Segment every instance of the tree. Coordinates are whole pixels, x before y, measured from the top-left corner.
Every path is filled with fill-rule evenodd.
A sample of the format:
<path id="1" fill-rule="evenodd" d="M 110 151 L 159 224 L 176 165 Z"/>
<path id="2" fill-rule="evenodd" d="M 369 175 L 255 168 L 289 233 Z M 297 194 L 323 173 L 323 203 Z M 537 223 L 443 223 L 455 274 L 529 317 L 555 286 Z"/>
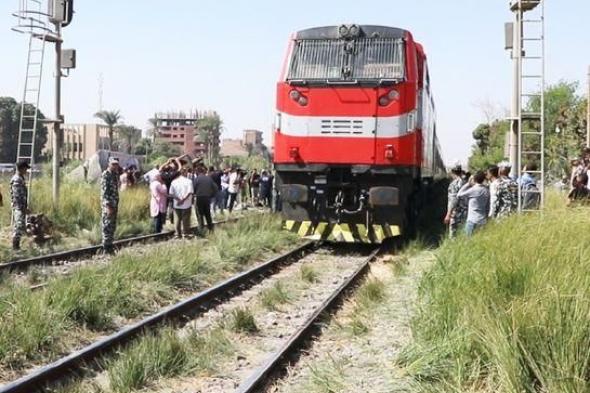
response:
<path id="1" fill-rule="evenodd" d="M 153 144 L 153 147 L 148 157 L 148 162 L 152 163 L 156 162 L 161 163 L 165 161 L 171 157 L 176 157 L 181 155 L 181 149 L 179 146 L 164 142 L 158 141 Z"/>
<path id="2" fill-rule="evenodd" d="M 0 97 L 0 162 L 16 162 L 18 138 L 20 125 L 20 118 L 21 104 L 17 102 L 14 98 L 8 97 Z M 39 160 L 41 153 L 47 142 L 47 135 L 48 131 L 41 121 L 37 123 L 35 138 L 35 150 L 34 154 L 35 160 Z M 34 106 L 27 104 L 25 109 L 25 113 L 34 113 Z M 39 110 L 38 115 L 38 119 L 45 119 L 45 116 Z"/>
<path id="3" fill-rule="evenodd" d="M 114 138 L 114 132 L 115 128 L 119 122 L 122 118 L 119 110 L 111 111 L 104 110 L 97 112 L 94 116 L 101 120 L 108 126 L 109 130 L 108 132 L 109 136 L 109 150 L 112 150 L 113 146 Z"/>
<path id="4" fill-rule="evenodd" d="M 140 141 L 142 132 L 141 130 L 133 126 L 129 125 L 119 125 L 116 129 L 119 137 L 122 141 L 125 147 L 125 149 L 128 154 L 132 153 L 136 144 Z"/>
<path id="5" fill-rule="evenodd" d="M 215 163 L 219 161 L 219 144 L 222 125 L 222 121 L 219 115 L 214 111 L 210 112 L 206 112 L 197 120 L 196 124 L 199 140 L 207 146 L 208 158 L 209 163 Z"/>
<path id="6" fill-rule="evenodd" d="M 548 87 L 545 92 L 545 144 L 546 168 L 549 182 L 568 174 L 570 169 L 570 160 L 579 156 L 581 148 L 585 145 L 586 125 L 586 99 L 577 93 L 579 84 L 575 82 L 562 81 Z M 506 141 L 506 135 L 510 129 L 509 121 L 495 121 L 491 123 L 479 125 L 473 133 L 475 143 L 472 155 L 469 160 L 471 170 L 482 169 L 505 158 L 504 149 Z M 541 112 L 541 103 L 539 97 L 534 97 L 526 107 L 528 112 Z M 525 134 L 525 143 L 530 150 L 539 150 L 538 141 L 534 144 L 527 143 Z M 524 131 L 539 130 L 539 124 L 527 125 Z"/>
<path id="7" fill-rule="evenodd" d="M 491 124 L 480 124 L 473 132 L 472 134 L 477 146 L 482 154 L 486 154 L 489 149 L 490 136 L 491 132 Z"/>
<path id="8" fill-rule="evenodd" d="M 142 138 L 135 146 L 134 152 L 132 152 L 136 155 L 146 155 L 150 154 L 153 150 L 153 143 L 151 139 L 149 138 Z"/>
<path id="9" fill-rule="evenodd" d="M 473 171 L 486 169 L 490 166 L 496 164 L 505 159 L 505 147 L 506 135 L 510 128 L 510 122 L 503 120 L 496 120 L 489 124 L 481 124 L 474 130 L 473 135 L 475 142 L 472 155 L 469 159 L 469 168 Z"/>

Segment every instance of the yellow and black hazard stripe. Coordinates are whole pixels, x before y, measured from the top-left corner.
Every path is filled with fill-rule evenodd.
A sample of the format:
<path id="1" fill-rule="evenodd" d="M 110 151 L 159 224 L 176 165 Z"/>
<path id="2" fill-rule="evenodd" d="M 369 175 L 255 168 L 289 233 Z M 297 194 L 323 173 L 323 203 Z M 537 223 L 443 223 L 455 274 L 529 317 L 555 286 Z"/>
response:
<path id="1" fill-rule="evenodd" d="M 284 228 L 299 235 L 300 237 L 312 240 L 319 240 L 336 242 L 378 244 L 387 238 L 397 237 L 401 235 L 400 227 L 396 225 L 375 224 L 368 226 L 361 224 L 350 224 L 344 223 L 340 224 L 321 222 L 315 225 L 310 221 L 302 221 L 286 220 L 284 223 Z"/>

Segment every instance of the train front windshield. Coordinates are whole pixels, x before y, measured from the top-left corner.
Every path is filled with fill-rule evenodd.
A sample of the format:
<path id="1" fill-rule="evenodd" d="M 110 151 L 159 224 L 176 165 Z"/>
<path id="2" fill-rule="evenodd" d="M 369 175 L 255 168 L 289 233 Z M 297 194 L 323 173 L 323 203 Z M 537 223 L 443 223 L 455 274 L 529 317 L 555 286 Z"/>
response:
<path id="1" fill-rule="evenodd" d="M 352 40 L 330 39 L 297 40 L 293 51 L 288 74 L 288 80 L 325 81 L 384 80 L 403 80 L 405 72 L 404 61 L 404 43 L 403 39 L 379 38 L 365 38 Z"/>

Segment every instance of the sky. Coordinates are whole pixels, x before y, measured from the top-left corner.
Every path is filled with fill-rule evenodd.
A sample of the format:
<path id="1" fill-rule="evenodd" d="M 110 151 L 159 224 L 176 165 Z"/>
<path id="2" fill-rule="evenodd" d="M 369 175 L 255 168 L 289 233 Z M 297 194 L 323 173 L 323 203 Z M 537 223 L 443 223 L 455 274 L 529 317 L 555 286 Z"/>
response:
<path id="1" fill-rule="evenodd" d="M 63 112 L 68 123 L 96 122 L 92 115 L 99 109 L 99 75 L 103 77 L 103 108 L 120 110 L 126 123 L 147 129 L 149 119 L 155 112 L 177 110 L 217 110 L 225 123 L 224 137 L 239 137 L 243 129 L 261 129 L 269 143 L 275 103 L 275 88 L 290 33 L 309 27 L 347 23 L 388 25 L 408 29 L 424 46 L 429 58 L 432 85 L 436 102 L 439 134 L 445 160 L 448 164 L 467 159 L 472 146 L 471 131 L 486 118 L 480 105 L 508 108 L 511 99 L 512 71 L 509 53 L 504 50 L 504 23 L 513 19 L 506 0 L 299 0 L 295 1 L 265 0 L 100 0 L 75 0 L 76 15 L 71 25 L 64 29 L 64 48 L 77 48 L 77 67 L 63 83 Z M 584 87 L 590 59 L 590 0 L 547 0 L 547 74 L 549 84 L 560 80 L 580 81 Z M 0 96 L 22 97 L 27 49 L 26 37 L 10 30 L 16 19 L 10 15 L 18 6 L 20 0 L 0 0 Z M 53 58 L 51 50 L 47 59 L 40 108 L 49 118 L 53 113 Z"/>

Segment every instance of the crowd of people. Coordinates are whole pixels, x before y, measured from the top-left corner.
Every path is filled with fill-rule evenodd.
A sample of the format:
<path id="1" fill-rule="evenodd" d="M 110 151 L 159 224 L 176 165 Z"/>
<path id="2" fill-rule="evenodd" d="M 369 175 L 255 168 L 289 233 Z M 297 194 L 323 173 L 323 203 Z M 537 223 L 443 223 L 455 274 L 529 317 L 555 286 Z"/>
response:
<path id="1" fill-rule="evenodd" d="M 515 179 L 510 176 L 511 170 L 510 163 L 503 162 L 488 168 L 486 172 L 479 171 L 473 175 L 462 170 L 460 164 L 451 169 L 452 180 L 448 190 L 448 204 L 445 222 L 449 227 L 449 234 L 451 238 L 455 237 L 462 228 L 467 236 L 471 236 L 475 231 L 482 227 L 490 220 L 503 218 L 517 212 L 520 197 L 521 210 L 526 211 L 539 210 L 541 195 L 536 175 L 540 173 L 536 165 L 528 164 L 523 168 L 521 178 Z M 567 192 L 567 202 L 569 206 L 590 205 L 590 190 L 588 182 L 590 175 L 590 148 L 583 148 L 581 158 L 571 161 L 571 177 L 564 176 L 555 186 L 558 191 Z"/>
<path id="2" fill-rule="evenodd" d="M 214 167 L 206 167 L 201 159 L 190 160 L 187 155 L 169 159 L 162 165 L 154 168 L 141 176 L 137 167 L 133 166 L 122 168 L 117 157 L 109 157 L 107 169 L 102 173 L 100 184 L 102 243 L 105 252 L 112 254 L 118 215 L 120 193 L 143 181 L 149 185 L 150 196 L 149 209 L 153 224 L 153 233 L 161 233 L 168 219 L 175 227 L 175 236 L 188 238 L 194 235 L 191 225 L 192 212 L 194 211 L 198 222 L 197 234 L 201 235 L 213 230 L 212 213 L 223 213 L 227 210 L 231 214 L 236 208 L 261 207 L 272 209 L 274 178 L 270 171 L 264 169 L 260 174 L 257 170 L 249 171 L 233 166 L 221 170 Z M 28 202 L 28 190 L 25 177 L 30 167 L 28 163 L 23 161 L 16 164 L 16 171 L 10 182 L 10 188 L 12 215 L 12 247 L 15 251 L 20 249 L 21 240 L 26 231 L 26 218 L 29 213 Z M 0 207 L 3 202 L 0 192 Z"/>
<path id="3" fill-rule="evenodd" d="M 142 180 L 150 186 L 150 212 L 153 222 L 153 232 L 160 233 L 168 220 L 174 224 L 176 238 L 192 237 L 191 218 L 193 209 L 198 220 L 198 235 L 213 230 L 212 213 L 232 212 L 239 205 L 243 210 L 250 206 L 273 208 L 274 178 L 271 171 L 261 170 L 246 171 L 236 166 L 220 169 L 204 166 L 202 159 L 190 160 L 187 155 L 168 159 L 163 165 L 154 168 L 141 177 L 138 168 L 133 166 L 122 169 L 116 157 L 109 158 L 108 166 L 101 176 L 101 212 L 103 247 L 105 252 L 112 253 L 119 203 L 119 193 L 133 186 Z M 510 176 L 511 168 L 509 163 L 503 162 L 488 168 L 486 172 L 478 171 L 474 175 L 464 171 L 459 164 L 451 170 L 452 181 L 449 186 L 447 213 L 444 220 L 448 226 L 450 237 L 454 237 L 463 229 L 468 237 L 491 220 L 498 220 L 517 212 L 519 203 L 524 211 L 538 209 L 541 195 L 535 175 L 540 173 L 534 164 L 528 164 L 523 168 L 521 178 L 515 179 Z M 27 162 L 18 162 L 10 184 L 13 229 L 12 236 L 12 248 L 18 251 L 26 226 L 28 192 L 25 177 L 30 167 Z M 557 185 L 558 190 L 568 191 L 568 205 L 590 204 L 590 148 L 584 148 L 580 159 L 571 160 L 571 177 L 564 177 Z M 3 197 L 0 193 L 0 207 Z"/>
<path id="4" fill-rule="evenodd" d="M 521 207 L 523 211 L 537 210 L 540 205 L 541 193 L 538 187 L 535 174 L 539 172 L 535 164 L 528 164 L 523 168 L 521 178 L 515 179 L 510 176 L 511 170 L 511 165 L 505 161 L 496 165 L 490 166 L 486 172 L 479 171 L 472 175 L 462 170 L 461 166 L 454 167 L 451 171 L 452 181 L 449 186 L 447 215 L 444 222 L 449 225 L 449 234 L 451 238 L 455 237 L 463 226 L 466 235 L 471 236 L 474 232 L 482 227 L 490 220 L 499 220 L 517 212 L 520 198 Z"/>
<path id="5" fill-rule="evenodd" d="M 264 169 L 260 175 L 255 169 L 251 173 L 234 166 L 220 170 L 212 166 L 207 168 L 201 159 L 190 160 L 188 155 L 169 159 L 164 164 L 149 171 L 143 176 L 143 180 L 150 185 L 150 214 L 153 220 L 153 231 L 160 234 L 168 220 L 175 225 L 175 238 L 189 238 L 194 235 L 190 225 L 193 209 L 198 220 L 198 234 L 203 234 L 207 231 L 213 231 L 212 212 L 224 213 L 226 209 L 231 214 L 238 205 L 244 210 L 248 206 L 272 207 L 273 175 Z M 113 252 L 114 235 L 116 228 L 119 192 L 135 184 L 128 179 L 137 178 L 135 169 L 120 169 L 118 158 L 110 157 L 108 167 L 102 175 L 101 184 L 103 243 L 104 250 L 109 253 Z M 123 187 L 123 180 L 128 183 Z"/>

